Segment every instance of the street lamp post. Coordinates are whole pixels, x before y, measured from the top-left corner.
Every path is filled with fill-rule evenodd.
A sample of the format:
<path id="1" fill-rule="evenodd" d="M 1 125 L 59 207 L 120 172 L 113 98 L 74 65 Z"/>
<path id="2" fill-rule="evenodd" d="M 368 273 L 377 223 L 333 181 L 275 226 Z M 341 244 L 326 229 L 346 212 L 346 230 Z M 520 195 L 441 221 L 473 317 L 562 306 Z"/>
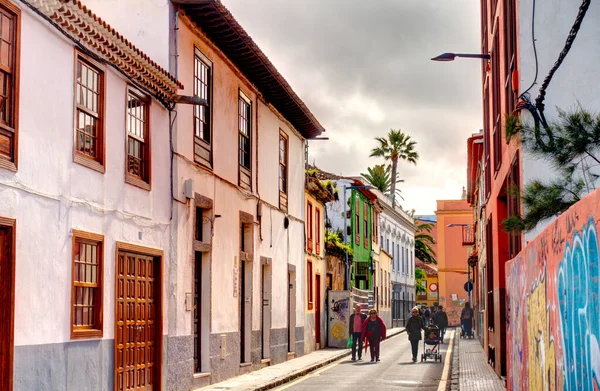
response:
<path id="1" fill-rule="evenodd" d="M 344 230 L 343 234 L 344 240 L 344 244 L 347 245 L 347 200 L 346 191 L 356 189 L 374 189 L 374 186 L 349 186 L 343 185 L 343 191 L 344 195 L 343 200 L 344 210 L 343 214 L 344 224 Z M 349 290 L 349 268 L 348 253 L 347 248 L 345 245 L 345 290 Z"/>
<path id="2" fill-rule="evenodd" d="M 468 58 L 475 58 L 485 60 L 490 60 L 492 55 L 488 54 L 471 54 L 449 53 L 444 53 L 435 57 L 431 58 L 431 60 L 436 61 L 455 61 L 453 60 L 457 57 Z"/>

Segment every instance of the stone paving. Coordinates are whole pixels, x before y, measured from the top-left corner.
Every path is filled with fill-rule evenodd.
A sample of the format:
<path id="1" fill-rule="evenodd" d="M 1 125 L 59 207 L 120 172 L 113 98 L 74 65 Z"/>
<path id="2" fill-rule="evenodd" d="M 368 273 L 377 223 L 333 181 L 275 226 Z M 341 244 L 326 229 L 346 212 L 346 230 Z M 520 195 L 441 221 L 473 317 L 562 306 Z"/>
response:
<path id="1" fill-rule="evenodd" d="M 471 339 L 463 339 L 458 337 L 459 333 L 457 332 L 459 363 L 458 373 L 459 387 L 459 391 L 506 391 L 504 383 L 497 375 L 491 366 L 487 363 L 482 346 L 477 338 Z"/>

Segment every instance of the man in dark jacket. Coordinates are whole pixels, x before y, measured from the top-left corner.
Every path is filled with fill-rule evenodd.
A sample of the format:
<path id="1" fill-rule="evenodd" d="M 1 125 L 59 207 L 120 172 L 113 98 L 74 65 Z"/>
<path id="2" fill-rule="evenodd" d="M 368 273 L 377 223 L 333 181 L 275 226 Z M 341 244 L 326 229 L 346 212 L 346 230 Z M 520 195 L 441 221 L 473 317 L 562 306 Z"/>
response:
<path id="1" fill-rule="evenodd" d="M 421 330 L 424 330 L 425 328 L 423 319 L 419 315 L 419 310 L 416 306 L 412 311 L 412 316 L 408 320 L 406 324 L 405 329 L 411 344 L 413 358 L 413 362 L 417 361 L 418 350 L 419 342 L 422 338 Z"/>
<path id="2" fill-rule="evenodd" d="M 438 310 L 435 312 L 433 320 L 434 324 L 440 329 L 440 335 L 441 343 L 443 343 L 444 334 L 449 322 L 448 317 L 445 311 L 443 310 L 443 306 L 439 304 Z"/>
<path id="3" fill-rule="evenodd" d="M 356 303 L 355 308 L 355 312 L 350 316 L 349 321 L 349 334 L 352 338 L 352 361 L 356 360 L 356 348 L 358 342 L 358 360 L 362 360 L 362 356 L 363 342 L 361 337 L 362 335 L 362 326 L 367 317 L 366 315 L 361 312 L 361 305 Z"/>

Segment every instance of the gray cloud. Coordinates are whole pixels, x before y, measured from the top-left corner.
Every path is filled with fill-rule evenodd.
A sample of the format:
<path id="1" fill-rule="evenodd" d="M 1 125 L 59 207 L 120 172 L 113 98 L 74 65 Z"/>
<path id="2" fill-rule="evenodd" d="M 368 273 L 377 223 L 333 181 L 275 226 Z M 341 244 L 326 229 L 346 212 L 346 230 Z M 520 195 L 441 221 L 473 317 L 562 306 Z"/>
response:
<path id="1" fill-rule="evenodd" d="M 435 1 L 411 0 L 222 0 L 276 66 L 325 127 L 330 141 L 314 141 L 310 143 L 310 159 L 326 170 L 351 175 L 358 174 L 379 161 L 368 157 L 370 149 L 375 146 L 374 137 L 385 135 L 390 128 L 401 128 L 417 141 L 421 157 L 417 167 L 401 164 L 400 175 L 407 181 L 403 186 L 406 207 L 415 208 L 421 213 L 431 213 L 435 208 L 435 200 L 460 197 L 461 186 L 466 182 L 466 138 L 481 127 L 481 63 L 476 60 L 465 60 L 448 63 L 431 62 L 430 58 L 446 51 L 463 52 L 478 52 L 480 47 L 479 4 L 472 0 Z"/>

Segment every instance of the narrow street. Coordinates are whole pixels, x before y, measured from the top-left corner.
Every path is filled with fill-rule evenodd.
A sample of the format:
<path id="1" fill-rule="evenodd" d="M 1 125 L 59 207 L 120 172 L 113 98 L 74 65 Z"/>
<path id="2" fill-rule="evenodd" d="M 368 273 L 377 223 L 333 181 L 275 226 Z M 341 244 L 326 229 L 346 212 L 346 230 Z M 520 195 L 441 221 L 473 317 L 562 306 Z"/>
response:
<path id="1" fill-rule="evenodd" d="M 411 349 L 410 344 L 405 334 L 401 334 L 388 340 L 381 345 L 381 361 L 377 363 L 370 363 L 370 358 L 368 353 L 363 357 L 363 361 L 352 361 L 348 358 L 336 362 L 276 389 L 278 391 L 293 391 L 314 390 L 329 391 L 352 390 L 361 391 L 366 389 L 377 390 L 437 390 L 446 364 L 446 353 L 449 342 L 453 336 L 453 332 L 449 331 L 445 337 L 444 344 L 440 345 L 443 358 L 441 363 L 430 360 L 423 362 L 419 361 L 423 346 L 422 340 L 419 349 L 418 363 L 412 363 Z"/>

